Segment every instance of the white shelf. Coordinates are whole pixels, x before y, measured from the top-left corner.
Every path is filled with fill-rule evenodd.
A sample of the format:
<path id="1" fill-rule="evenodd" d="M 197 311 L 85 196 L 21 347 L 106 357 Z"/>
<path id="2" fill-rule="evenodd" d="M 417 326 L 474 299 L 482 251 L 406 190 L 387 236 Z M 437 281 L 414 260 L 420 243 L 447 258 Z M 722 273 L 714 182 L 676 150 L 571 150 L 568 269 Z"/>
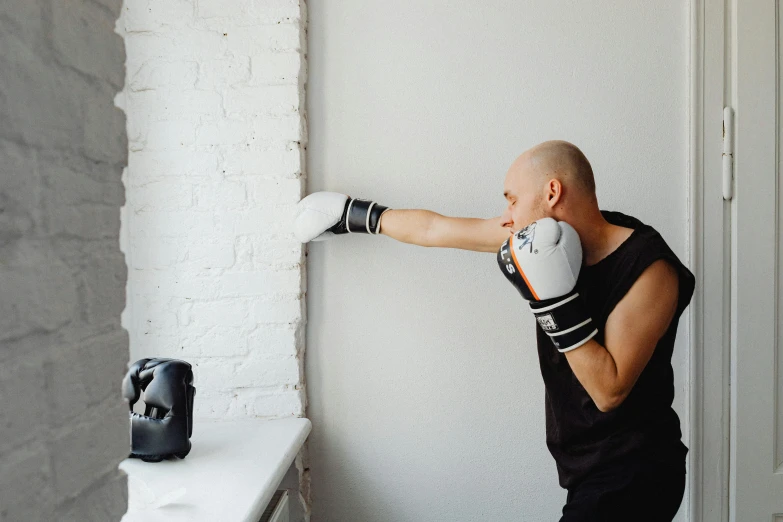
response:
<path id="1" fill-rule="evenodd" d="M 250 419 L 217 421 L 195 420 L 190 454 L 184 460 L 168 460 L 156 463 L 146 463 L 138 459 L 126 459 L 119 466 L 128 474 L 129 496 L 129 509 L 122 522 L 190 521 L 257 522 L 311 430 L 311 422 L 303 417 L 277 420 Z"/>

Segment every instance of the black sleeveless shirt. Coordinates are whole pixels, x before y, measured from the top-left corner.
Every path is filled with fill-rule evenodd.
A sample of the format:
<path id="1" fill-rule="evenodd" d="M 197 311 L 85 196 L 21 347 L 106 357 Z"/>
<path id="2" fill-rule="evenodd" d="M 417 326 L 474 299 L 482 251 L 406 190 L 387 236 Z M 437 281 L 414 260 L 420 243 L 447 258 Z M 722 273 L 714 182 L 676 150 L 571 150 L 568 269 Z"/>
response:
<path id="1" fill-rule="evenodd" d="M 556 462 L 561 487 L 568 489 L 574 487 L 589 473 L 607 465 L 639 465 L 644 462 L 683 464 L 688 448 L 682 443 L 679 417 L 671 406 L 674 398 L 673 370 L 671 361 L 678 321 L 694 293 L 695 277 L 679 260 L 656 230 L 634 218 L 618 212 L 601 211 L 609 223 L 634 229 L 632 234 L 614 251 L 594 265 L 582 267 L 577 283 L 577 288 L 599 330 L 595 340 L 603 346 L 605 325 L 609 315 L 644 270 L 657 260 L 664 259 L 677 269 L 679 277 L 679 297 L 676 312 L 668 329 L 658 343 L 651 358 L 630 393 L 620 406 L 609 412 L 601 412 L 576 377 L 564 354 L 560 353 L 540 327 L 536 325 L 539 359 L 546 390 L 545 396 L 547 445 Z"/>

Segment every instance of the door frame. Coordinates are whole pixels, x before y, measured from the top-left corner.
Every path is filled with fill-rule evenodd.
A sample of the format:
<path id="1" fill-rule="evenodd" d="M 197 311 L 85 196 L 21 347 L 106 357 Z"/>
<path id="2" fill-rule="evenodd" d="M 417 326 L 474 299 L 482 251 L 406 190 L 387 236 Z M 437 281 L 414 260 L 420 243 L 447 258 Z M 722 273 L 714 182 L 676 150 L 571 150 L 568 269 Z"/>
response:
<path id="1" fill-rule="evenodd" d="M 731 202 L 723 200 L 722 183 L 723 107 L 729 104 L 731 85 L 726 79 L 731 67 L 730 31 L 730 0 L 691 0 L 689 18 L 689 102 L 688 133 L 689 137 L 688 200 L 688 262 L 696 278 L 696 287 L 689 311 L 689 399 L 688 404 L 689 466 L 688 519 L 692 522 L 729 522 L 729 464 L 731 411 L 730 407 L 731 347 L 731 285 Z"/>

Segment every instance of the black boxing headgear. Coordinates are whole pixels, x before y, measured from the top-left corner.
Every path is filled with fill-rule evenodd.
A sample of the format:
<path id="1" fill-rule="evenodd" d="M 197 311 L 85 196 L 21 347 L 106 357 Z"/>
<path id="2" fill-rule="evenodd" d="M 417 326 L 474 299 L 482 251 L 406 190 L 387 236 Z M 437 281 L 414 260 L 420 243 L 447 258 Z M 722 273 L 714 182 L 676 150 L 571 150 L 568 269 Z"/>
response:
<path id="1" fill-rule="evenodd" d="M 194 389 L 191 365 L 181 360 L 154 358 L 139 360 L 130 367 L 123 381 L 123 395 L 129 401 L 130 409 L 131 441 L 131 457 L 136 457 L 148 462 L 156 462 L 172 456 L 184 459 L 191 449 L 190 437 L 192 433 Z M 133 407 L 144 391 L 145 415 L 133 412 Z"/>

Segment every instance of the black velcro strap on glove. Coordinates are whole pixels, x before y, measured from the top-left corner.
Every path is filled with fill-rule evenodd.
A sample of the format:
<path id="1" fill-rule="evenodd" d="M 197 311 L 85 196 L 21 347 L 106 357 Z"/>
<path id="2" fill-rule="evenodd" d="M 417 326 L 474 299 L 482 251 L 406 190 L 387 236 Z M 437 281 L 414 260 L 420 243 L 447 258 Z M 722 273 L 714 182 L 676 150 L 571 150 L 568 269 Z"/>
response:
<path id="1" fill-rule="evenodd" d="M 381 215 L 389 208 L 369 200 L 347 198 L 342 216 L 338 223 L 337 223 L 327 230 L 334 234 L 357 233 L 380 234 L 380 221 Z"/>
<path id="2" fill-rule="evenodd" d="M 558 350 L 562 353 L 572 350 L 581 346 L 597 334 L 597 329 L 581 298 L 575 290 L 570 293 L 561 297 L 539 301 L 530 301 L 530 306 L 540 326 L 550 337 Z"/>
<path id="3" fill-rule="evenodd" d="M 351 199 L 349 205 L 346 218 L 346 227 L 348 232 L 353 233 L 362 233 L 379 234 L 380 215 L 389 208 L 369 200 L 357 199 Z"/>

